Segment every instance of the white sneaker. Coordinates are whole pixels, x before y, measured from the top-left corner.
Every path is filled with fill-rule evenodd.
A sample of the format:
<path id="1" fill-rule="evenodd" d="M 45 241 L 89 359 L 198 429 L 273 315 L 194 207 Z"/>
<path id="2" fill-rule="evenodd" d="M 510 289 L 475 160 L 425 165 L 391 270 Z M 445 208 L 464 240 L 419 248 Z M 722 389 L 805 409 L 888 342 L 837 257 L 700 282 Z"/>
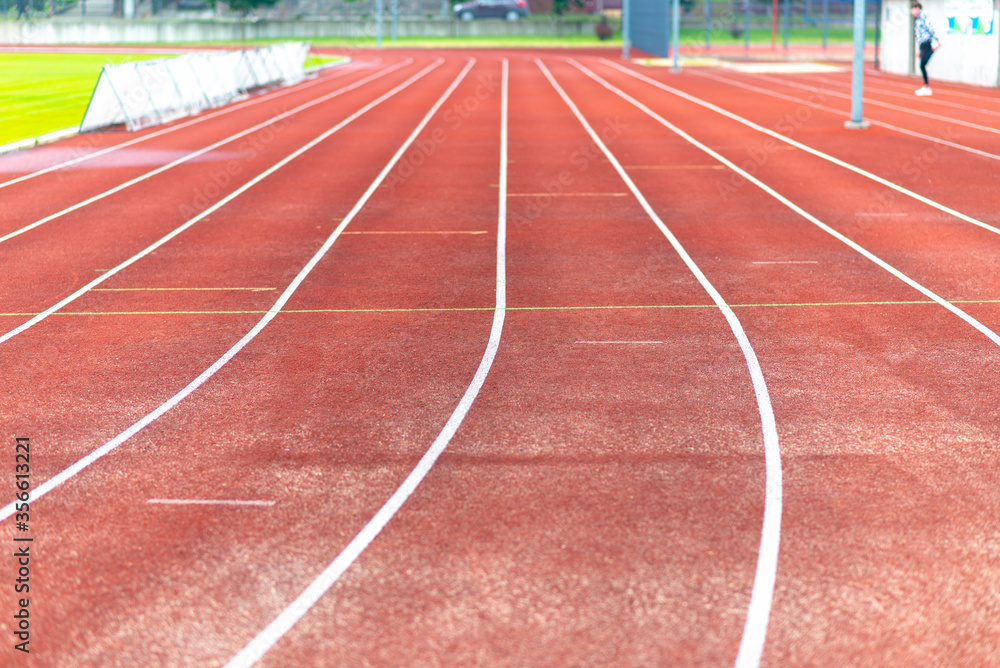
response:
<path id="1" fill-rule="evenodd" d="M 915 91 L 915 95 L 920 96 L 928 96 L 932 95 L 932 91 L 930 87 L 924 86 Z"/>

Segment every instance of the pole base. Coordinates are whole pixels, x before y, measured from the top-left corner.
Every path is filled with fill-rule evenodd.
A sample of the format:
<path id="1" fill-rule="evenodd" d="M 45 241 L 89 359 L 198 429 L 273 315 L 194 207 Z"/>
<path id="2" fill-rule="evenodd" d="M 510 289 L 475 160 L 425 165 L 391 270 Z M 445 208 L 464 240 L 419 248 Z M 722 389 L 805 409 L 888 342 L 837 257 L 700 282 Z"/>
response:
<path id="1" fill-rule="evenodd" d="M 861 129 L 859 130 L 869 129 L 869 122 L 863 120 L 859 121 L 855 121 L 851 120 L 844 123 L 844 127 L 848 129 L 856 130 Z"/>

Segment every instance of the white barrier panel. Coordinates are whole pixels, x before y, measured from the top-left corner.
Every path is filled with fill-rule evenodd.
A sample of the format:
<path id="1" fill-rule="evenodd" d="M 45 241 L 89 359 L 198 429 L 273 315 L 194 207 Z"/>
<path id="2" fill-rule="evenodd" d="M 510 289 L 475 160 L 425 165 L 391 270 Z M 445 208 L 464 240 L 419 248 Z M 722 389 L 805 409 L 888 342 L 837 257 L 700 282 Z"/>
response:
<path id="1" fill-rule="evenodd" d="M 309 45 L 305 43 L 284 43 L 261 48 L 232 52 L 203 52 L 174 57 L 104 66 L 80 126 L 80 131 L 85 132 L 123 124 L 131 131 L 172 120 L 227 103 L 246 95 L 247 91 L 267 85 L 296 83 L 305 77 L 304 67 Z"/>

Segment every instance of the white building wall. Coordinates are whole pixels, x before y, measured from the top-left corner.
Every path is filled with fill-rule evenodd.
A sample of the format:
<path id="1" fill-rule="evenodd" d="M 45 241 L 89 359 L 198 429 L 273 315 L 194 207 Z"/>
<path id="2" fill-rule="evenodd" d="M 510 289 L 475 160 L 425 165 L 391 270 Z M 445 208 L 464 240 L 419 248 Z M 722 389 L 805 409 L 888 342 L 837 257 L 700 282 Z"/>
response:
<path id="1" fill-rule="evenodd" d="M 973 34 L 949 33 L 948 6 L 945 0 L 921 0 L 926 13 L 942 43 L 941 47 L 933 56 L 928 66 L 928 72 L 932 85 L 935 80 L 987 86 L 1000 86 L 1000 14 L 994 5 L 992 24 L 992 34 Z M 880 59 L 883 70 L 891 73 L 920 76 L 915 50 L 912 20 L 909 9 L 909 0 L 885 0 L 883 7 Z"/>
<path id="2" fill-rule="evenodd" d="M 376 30 L 374 19 L 340 20 L 261 20 L 254 22 L 241 22 L 233 20 L 134 20 L 104 19 L 51 20 L 26 22 L 0 21 L 0 44 L 16 45 L 69 44 L 116 44 L 169 43 L 256 40 L 342 38 L 375 38 Z M 498 20 L 464 21 L 449 19 L 421 19 L 401 18 L 398 23 L 399 37 L 448 36 L 543 35 L 594 34 L 594 23 L 586 19 L 554 19 L 543 21 L 512 21 Z M 390 33 L 389 16 L 383 21 L 383 39 L 388 41 Z"/>

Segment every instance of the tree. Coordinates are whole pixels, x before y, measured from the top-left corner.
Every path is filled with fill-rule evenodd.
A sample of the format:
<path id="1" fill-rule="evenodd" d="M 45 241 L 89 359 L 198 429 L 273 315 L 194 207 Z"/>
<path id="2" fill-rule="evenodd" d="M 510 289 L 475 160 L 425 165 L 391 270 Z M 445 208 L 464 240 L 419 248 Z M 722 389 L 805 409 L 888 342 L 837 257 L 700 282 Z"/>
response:
<path id="1" fill-rule="evenodd" d="M 553 0 L 553 12 L 557 15 L 562 16 L 566 11 L 570 9 L 571 5 L 582 9 L 584 6 L 583 0 Z"/>
<path id="2" fill-rule="evenodd" d="M 278 0 L 224 0 L 225 4 L 232 10 L 239 13 L 242 17 L 246 17 L 251 14 L 254 10 L 260 7 L 267 7 L 275 5 Z"/>

